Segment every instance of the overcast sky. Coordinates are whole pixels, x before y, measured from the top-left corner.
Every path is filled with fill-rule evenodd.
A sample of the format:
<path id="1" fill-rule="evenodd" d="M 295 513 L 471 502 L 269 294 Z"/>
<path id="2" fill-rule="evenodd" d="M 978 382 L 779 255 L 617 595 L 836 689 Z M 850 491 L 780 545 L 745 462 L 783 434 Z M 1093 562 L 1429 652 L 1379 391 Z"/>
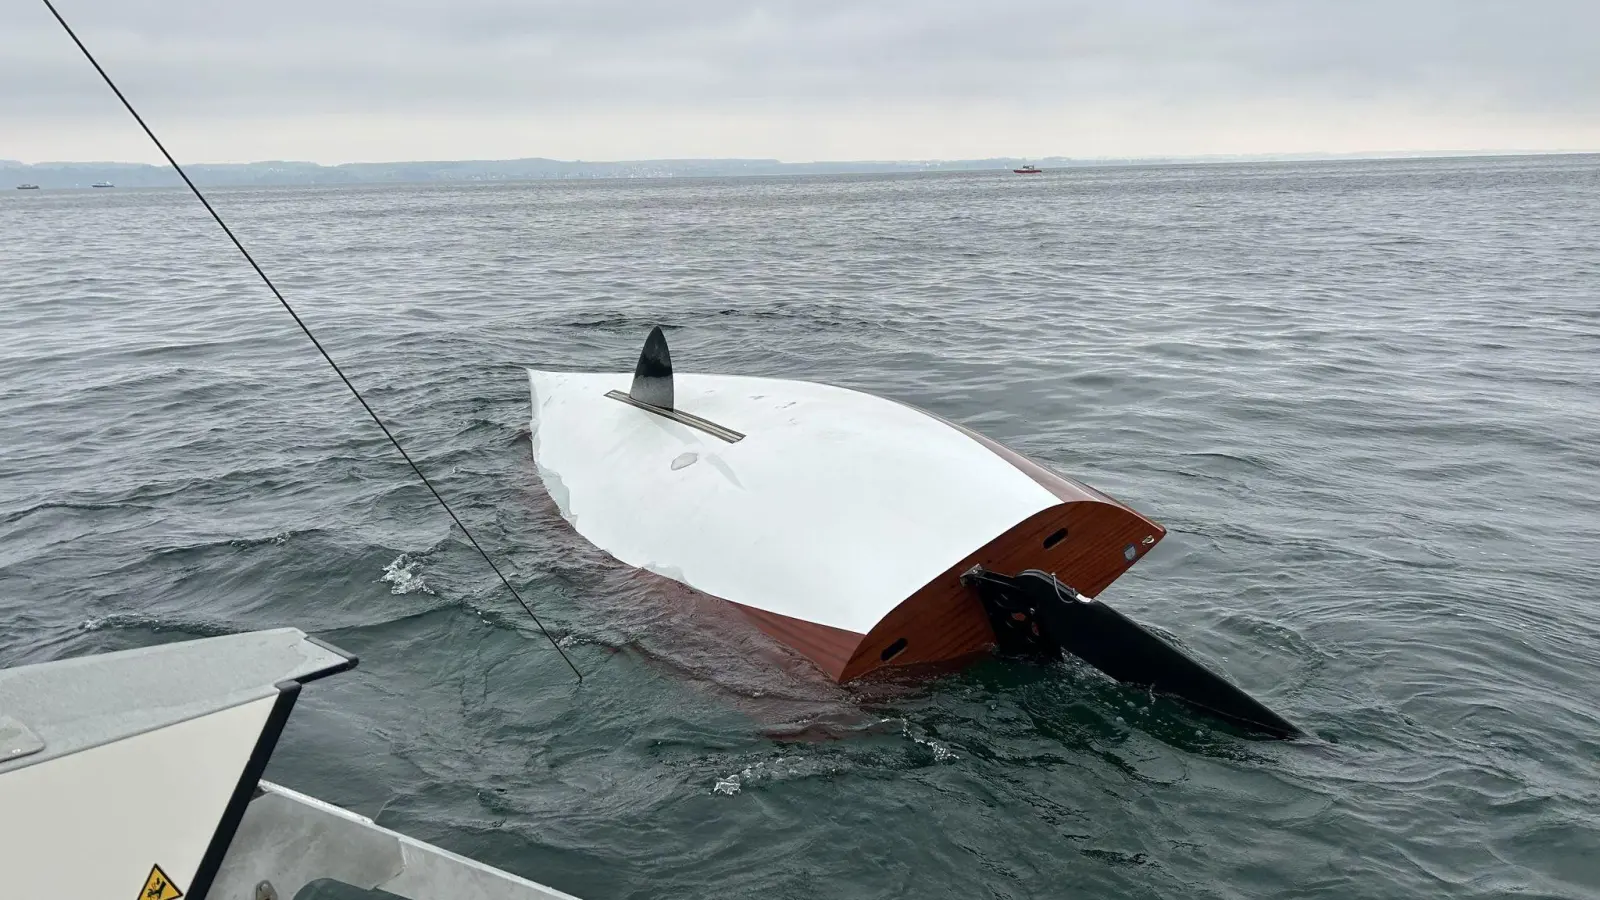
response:
<path id="1" fill-rule="evenodd" d="M 670 0 L 56 0 L 58 8 L 182 160 L 214 162 L 289 159 L 324 162 L 529 157 L 599 160 L 671 157 L 761 157 L 787 160 L 1166 155 L 1267 152 L 1600 149 L 1600 0 L 1063 0 L 1011 4 L 977 0 Z M 154 151 L 37 0 L 7 0 L 0 8 L 0 159 L 156 161 Z"/>

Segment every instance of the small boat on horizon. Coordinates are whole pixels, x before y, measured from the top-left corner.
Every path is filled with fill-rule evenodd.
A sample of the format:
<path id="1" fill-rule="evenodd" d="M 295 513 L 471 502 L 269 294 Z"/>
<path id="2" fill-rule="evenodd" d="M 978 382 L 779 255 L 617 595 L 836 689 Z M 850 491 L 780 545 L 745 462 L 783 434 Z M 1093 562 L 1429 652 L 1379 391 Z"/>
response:
<path id="1" fill-rule="evenodd" d="M 99 181 L 90 186 L 94 188 L 111 188 L 116 185 L 106 181 Z"/>
<path id="2" fill-rule="evenodd" d="M 1042 170 L 1031 164 L 1027 164 L 1019 168 L 1012 170 L 1017 174 L 1038 174 L 1042 173 Z"/>
<path id="3" fill-rule="evenodd" d="M 17 190 L 38 190 L 39 186 L 35 184 L 31 184 L 25 183 L 26 184 L 21 184 L 16 187 Z"/>

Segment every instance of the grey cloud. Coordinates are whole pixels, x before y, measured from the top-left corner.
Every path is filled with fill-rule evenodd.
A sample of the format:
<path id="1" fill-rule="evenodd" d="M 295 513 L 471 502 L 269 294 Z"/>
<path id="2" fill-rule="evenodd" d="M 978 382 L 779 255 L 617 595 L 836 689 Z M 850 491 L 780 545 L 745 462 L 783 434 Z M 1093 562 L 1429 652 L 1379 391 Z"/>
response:
<path id="1" fill-rule="evenodd" d="M 188 120 L 310 114 L 499 115 L 642 109 L 716 114 L 987 103 L 1044 110 L 1063 104 L 1184 110 L 1266 103 L 1359 109 L 1364 104 L 1442 105 L 1487 115 L 1530 112 L 1592 124 L 1600 114 L 1600 55 L 1592 48 L 1600 27 L 1600 4 L 1590 0 L 1448 0 L 1305 2 L 1269 0 L 1146 0 L 1130 3 L 1073 1 L 1020 6 L 952 0 L 667 3 L 620 0 L 557 3 L 546 0 L 281 0 L 269 5 L 173 0 L 62 0 L 63 11 L 131 93 L 165 117 Z M 15 125 L 107 115 L 108 97 L 42 6 L 14 4 L 0 40 L 0 118 Z"/>

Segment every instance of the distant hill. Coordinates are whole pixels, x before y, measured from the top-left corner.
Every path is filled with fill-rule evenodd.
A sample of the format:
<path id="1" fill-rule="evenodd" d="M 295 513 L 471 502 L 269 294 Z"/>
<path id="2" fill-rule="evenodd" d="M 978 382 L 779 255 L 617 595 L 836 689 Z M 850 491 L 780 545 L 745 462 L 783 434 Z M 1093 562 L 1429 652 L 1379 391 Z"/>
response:
<path id="1" fill-rule="evenodd" d="M 239 164 L 185 164 L 185 168 L 198 184 L 216 186 L 342 184 L 410 182 L 470 182 L 557 179 L 873 173 L 1010 168 L 1025 161 L 1003 159 L 924 162 L 882 161 L 787 163 L 772 159 L 673 159 L 603 162 L 569 161 L 541 158 L 508 160 L 436 161 L 343 164 L 328 166 L 308 162 L 268 161 Z M 0 186 L 31 183 L 47 188 L 87 187 L 97 181 L 108 181 L 120 187 L 178 186 L 182 183 L 170 167 L 127 163 L 24 163 L 0 160 Z M 1071 159 L 1032 160 L 1047 167 L 1075 164 Z"/>
<path id="2" fill-rule="evenodd" d="M 604 162 L 568 161 L 540 158 L 502 160 L 351 163 L 328 166 L 310 162 L 268 161 L 237 164 L 186 163 L 186 169 L 200 186 L 298 185 L 421 182 L 486 182 L 549 179 L 705 177 L 770 175 L 853 174 L 1011 169 L 1029 162 L 1044 168 L 1201 162 L 1241 162 L 1421 156 L 1426 154 L 1392 154 L 1321 154 L 1119 159 L 1007 158 L 943 161 L 852 161 L 787 163 L 772 159 L 672 159 Z M 108 181 L 120 187 L 180 187 L 181 181 L 168 166 L 106 162 L 51 162 L 32 164 L 0 159 L 0 190 L 27 182 L 45 188 L 86 188 L 98 181 Z M 1438 156 L 1483 154 L 1427 154 Z"/>

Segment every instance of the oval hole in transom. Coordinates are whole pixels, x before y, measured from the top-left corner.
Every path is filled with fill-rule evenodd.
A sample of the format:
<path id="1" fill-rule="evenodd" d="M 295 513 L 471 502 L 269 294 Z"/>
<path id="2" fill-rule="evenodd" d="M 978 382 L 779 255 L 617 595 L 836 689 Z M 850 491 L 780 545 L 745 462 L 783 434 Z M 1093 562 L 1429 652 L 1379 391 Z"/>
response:
<path id="1" fill-rule="evenodd" d="M 879 658 L 883 661 L 888 661 L 903 651 L 906 647 L 908 642 L 906 638 L 903 637 L 898 639 L 882 651 Z"/>
<path id="2" fill-rule="evenodd" d="M 1065 539 L 1068 535 L 1068 528 L 1061 528 L 1045 538 L 1043 542 L 1043 547 L 1048 550 Z"/>

